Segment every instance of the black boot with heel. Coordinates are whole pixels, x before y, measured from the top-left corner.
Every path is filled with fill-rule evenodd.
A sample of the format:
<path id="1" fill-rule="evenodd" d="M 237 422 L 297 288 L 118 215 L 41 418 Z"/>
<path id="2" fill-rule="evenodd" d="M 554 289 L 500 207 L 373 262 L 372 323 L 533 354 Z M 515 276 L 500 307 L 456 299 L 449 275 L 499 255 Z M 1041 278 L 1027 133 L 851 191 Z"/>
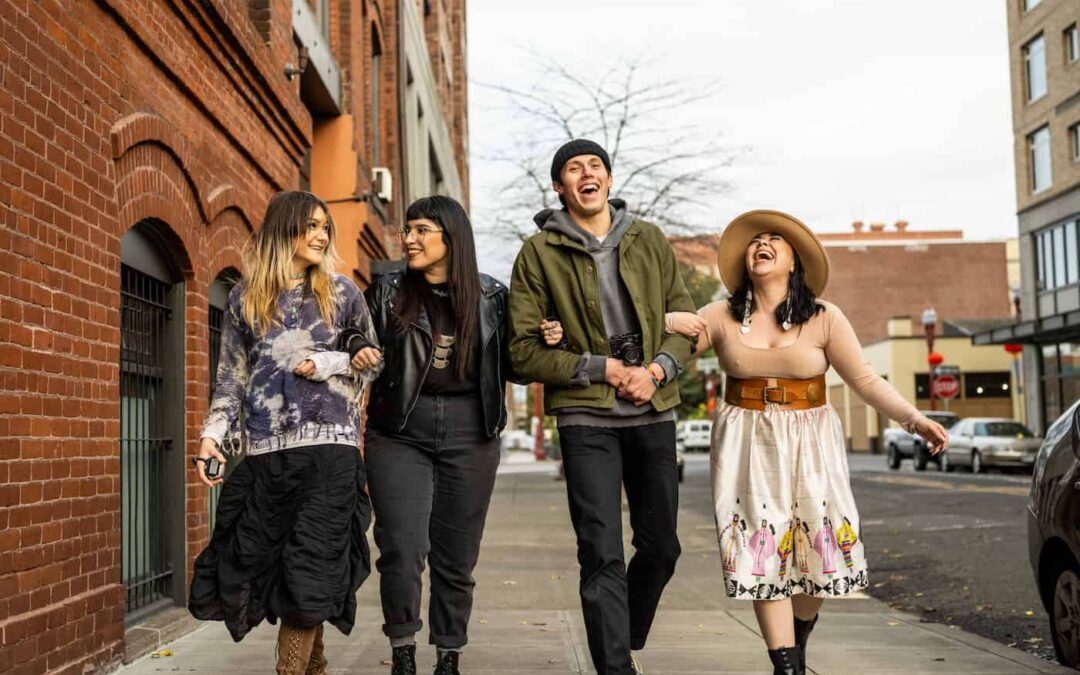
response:
<path id="1" fill-rule="evenodd" d="M 773 675 L 798 675 L 805 672 L 805 668 L 802 657 L 802 648 L 797 645 L 793 647 L 788 647 L 772 650 L 768 650 L 769 657 L 774 667 Z"/>
<path id="2" fill-rule="evenodd" d="M 796 645 L 801 648 L 801 668 L 796 675 L 805 675 L 806 671 L 806 657 L 808 640 L 811 633 L 819 618 L 817 614 L 813 618 L 807 621 L 802 620 L 797 617 L 794 618 L 794 630 Z"/>

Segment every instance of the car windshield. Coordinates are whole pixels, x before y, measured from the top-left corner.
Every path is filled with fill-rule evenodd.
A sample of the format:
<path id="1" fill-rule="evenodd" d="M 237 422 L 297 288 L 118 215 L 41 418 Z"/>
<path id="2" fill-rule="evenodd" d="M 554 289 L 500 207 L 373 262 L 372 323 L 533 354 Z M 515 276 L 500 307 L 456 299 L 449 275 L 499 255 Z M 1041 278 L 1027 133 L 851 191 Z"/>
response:
<path id="1" fill-rule="evenodd" d="M 928 418 L 942 425 L 945 429 L 949 429 L 956 425 L 959 420 L 959 417 L 954 415 L 940 415 L 931 413 L 927 415 Z"/>
<path id="2" fill-rule="evenodd" d="M 1023 425 L 1017 422 L 989 422 L 984 425 L 986 436 L 1001 437 L 1033 438 L 1034 434 Z"/>

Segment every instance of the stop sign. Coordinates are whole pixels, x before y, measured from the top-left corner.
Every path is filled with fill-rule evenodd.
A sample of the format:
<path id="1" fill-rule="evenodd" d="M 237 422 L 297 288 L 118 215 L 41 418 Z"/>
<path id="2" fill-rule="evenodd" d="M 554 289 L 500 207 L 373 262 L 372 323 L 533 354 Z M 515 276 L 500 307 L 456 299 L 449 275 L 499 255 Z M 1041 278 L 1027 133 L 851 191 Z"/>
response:
<path id="1" fill-rule="evenodd" d="M 952 399 L 957 397 L 959 393 L 959 378 L 952 375 L 940 375 L 933 380 L 933 394 L 936 398 L 945 399 Z"/>

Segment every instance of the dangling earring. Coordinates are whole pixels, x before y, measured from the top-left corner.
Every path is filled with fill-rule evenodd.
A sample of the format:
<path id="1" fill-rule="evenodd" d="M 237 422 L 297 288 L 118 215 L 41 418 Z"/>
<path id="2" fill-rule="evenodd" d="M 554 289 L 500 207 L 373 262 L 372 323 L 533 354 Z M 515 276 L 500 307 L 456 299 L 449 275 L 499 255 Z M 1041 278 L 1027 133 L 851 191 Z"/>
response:
<path id="1" fill-rule="evenodd" d="M 753 299 L 752 291 L 748 288 L 746 294 L 744 313 L 742 323 L 739 331 L 743 334 L 749 334 L 750 330 L 751 314 L 751 310 Z"/>
<path id="2" fill-rule="evenodd" d="M 786 304 L 786 319 L 782 322 L 782 327 L 785 332 L 791 329 L 792 325 L 792 308 L 791 297 L 789 293 Z"/>

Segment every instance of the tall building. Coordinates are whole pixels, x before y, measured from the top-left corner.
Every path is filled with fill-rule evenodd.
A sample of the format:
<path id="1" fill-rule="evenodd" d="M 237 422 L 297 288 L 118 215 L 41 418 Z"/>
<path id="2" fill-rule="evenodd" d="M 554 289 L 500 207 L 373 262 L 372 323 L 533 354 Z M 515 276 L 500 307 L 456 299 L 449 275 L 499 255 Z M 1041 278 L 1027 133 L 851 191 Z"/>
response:
<path id="1" fill-rule="evenodd" d="M 1036 430 L 1045 430 L 1080 394 L 1080 218 L 1080 5 L 1072 0 L 1007 0 L 1008 27 L 1021 270 L 1021 322 L 979 333 L 972 339 L 976 344 L 1015 343 L 1024 344 L 1024 376 L 1026 385 L 1028 420 Z"/>
<path id="2" fill-rule="evenodd" d="M 108 670 L 182 628 L 191 562 L 208 541 L 215 495 L 196 480 L 190 462 L 211 391 L 225 296 L 239 274 L 242 248 L 272 193 L 307 188 L 327 200 L 337 224 L 344 271 L 364 286 L 378 261 L 399 257 L 397 231 L 408 199 L 437 191 L 468 201 L 465 0 L 0 0 L 0 363 L 0 673 L 93 672 Z"/>

